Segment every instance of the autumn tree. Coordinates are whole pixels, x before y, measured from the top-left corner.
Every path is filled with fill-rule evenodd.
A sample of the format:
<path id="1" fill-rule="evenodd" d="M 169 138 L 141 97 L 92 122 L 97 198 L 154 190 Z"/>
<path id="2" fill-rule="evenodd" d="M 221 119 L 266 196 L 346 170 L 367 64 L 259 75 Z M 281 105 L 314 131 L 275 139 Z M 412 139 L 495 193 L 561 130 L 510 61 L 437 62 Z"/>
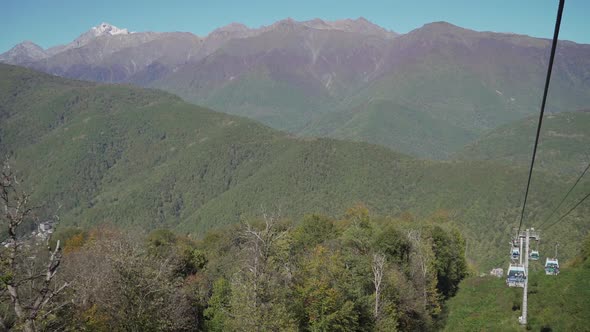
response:
<path id="1" fill-rule="evenodd" d="M 431 240 L 427 237 L 422 236 L 422 232 L 418 230 L 408 230 L 407 236 L 411 244 L 410 261 L 410 273 L 411 279 L 420 291 L 421 295 L 421 300 L 424 311 L 431 316 L 435 316 L 439 314 L 441 310 L 436 286 L 437 284 L 435 264 L 435 257 L 432 248 Z"/>
<path id="2" fill-rule="evenodd" d="M 386 259 L 385 255 L 376 252 L 373 256 L 372 268 L 373 274 L 373 282 L 375 290 L 374 297 L 375 297 L 374 304 L 374 317 L 377 322 L 380 317 L 381 311 L 381 307 L 380 303 L 382 290 L 383 277 L 385 272 L 385 265 Z"/>
<path id="3" fill-rule="evenodd" d="M 355 310 L 355 303 L 348 298 L 345 285 L 346 271 L 342 257 L 339 253 L 332 253 L 327 248 L 319 245 L 309 255 L 301 269 L 300 282 L 297 289 L 305 311 L 308 331 L 355 331 L 359 328 L 358 314 Z"/>
<path id="4" fill-rule="evenodd" d="M 338 234 L 331 219 L 326 216 L 315 214 L 305 216 L 301 222 L 293 232 L 295 250 L 300 251 L 304 248 L 313 248 L 317 245 L 329 240 L 336 238 Z"/>
<path id="5" fill-rule="evenodd" d="M 184 277 L 178 274 L 177 265 L 170 256 L 159 257 L 151 253 L 141 234 L 125 234 L 111 228 L 104 227 L 90 232 L 86 244 L 80 249 L 67 254 L 68 260 L 64 267 L 64 274 L 69 275 L 72 281 L 71 287 L 76 293 L 75 303 L 78 321 L 73 323 L 72 329 L 100 329 L 105 326 L 115 330 L 144 331 L 186 331 L 197 330 L 197 314 L 192 305 L 192 295 L 184 286 Z"/>
<path id="6" fill-rule="evenodd" d="M 287 297 L 282 291 L 290 289 L 284 285 L 289 280 L 289 270 L 281 257 L 286 257 L 280 253 L 286 249 L 285 242 L 289 231 L 280 225 L 280 216 L 264 213 L 261 227 L 254 226 L 248 222 L 244 222 L 241 234 L 241 267 L 231 278 L 231 316 L 230 325 L 232 329 L 243 331 L 283 331 L 296 330 L 295 321 L 287 307 Z"/>

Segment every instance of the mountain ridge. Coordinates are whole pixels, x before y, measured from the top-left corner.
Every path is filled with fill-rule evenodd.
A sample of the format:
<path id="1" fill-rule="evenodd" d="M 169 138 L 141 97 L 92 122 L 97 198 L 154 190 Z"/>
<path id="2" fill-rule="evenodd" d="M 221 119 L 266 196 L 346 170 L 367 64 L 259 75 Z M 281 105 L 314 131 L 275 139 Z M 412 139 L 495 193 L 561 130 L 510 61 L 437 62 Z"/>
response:
<path id="1" fill-rule="evenodd" d="M 267 26 L 261 26 L 257 28 L 252 28 L 240 22 L 233 22 L 217 28 L 200 38 L 206 38 L 212 35 L 224 32 L 242 32 L 251 31 L 252 33 L 268 31 L 279 25 L 290 24 L 300 25 L 318 29 L 329 29 L 353 32 L 380 33 L 388 33 L 394 36 L 399 34 L 392 31 L 387 30 L 373 23 L 362 17 L 355 19 L 344 19 L 328 21 L 317 18 L 305 21 L 296 21 L 290 18 L 283 19 Z M 46 50 L 30 41 L 24 41 L 14 46 L 10 49 L 0 54 L 2 61 L 11 64 L 5 61 L 10 61 L 9 52 L 19 45 L 24 46 L 28 44 L 32 44 L 46 52 L 50 55 L 54 55 L 58 53 L 74 47 L 80 47 L 86 44 L 90 39 L 105 36 L 125 35 L 135 33 L 149 33 L 153 31 L 131 32 L 126 28 L 119 28 L 107 22 L 103 22 L 98 25 L 91 28 L 77 37 L 73 42 L 67 44 L 50 46 Z"/>
<path id="2" fill-rule="evenodd" d="M 288 18 L 254 30 L 238 22 L 217 29 L 204 37 L 178 32 L 165 33 L 143 32 L 95 37 L 85 45 L 34 61 L 24 59 L 17 64 L 64 77 L 110 83 L 131 83 L 138 86 L 162 89 L 176 94 L 193 103 L 231 114 L 249 117 L 277 129 L 301 135 L 343 138 L 379 144 L 422 158 L 447 159 L 487 131 L 528 116 L 538 109 L 548 58 L 549 40 L 520 35 L 473 31 L 444 22 L 434 22 L 400 35 L 388 32 L 363 18 L 331 21 L 317 19 L 299 22 Z M 587 108 L 590 102 L 590 45 L 559 42 L 548 109 L 555 112 Z M 426 132 L 446 133 L 445 139 L 437 140 L 430 135 L 416 136 L 415 145 L 404 142 L 405 129 L 390 131 L 381 124 L 391 121 L 400 108 L 412 111 L 403 113 L 407 122 L 417 124 Z"/>

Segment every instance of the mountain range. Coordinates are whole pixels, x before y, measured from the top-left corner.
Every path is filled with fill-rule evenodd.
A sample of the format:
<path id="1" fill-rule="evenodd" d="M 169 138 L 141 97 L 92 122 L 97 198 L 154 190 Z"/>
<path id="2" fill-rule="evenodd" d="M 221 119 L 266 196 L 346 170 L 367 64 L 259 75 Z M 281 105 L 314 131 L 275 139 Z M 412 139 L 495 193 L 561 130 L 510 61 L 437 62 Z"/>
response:
<path id="1" fill-rule="evenodd" d="M 162 89 L 178 95 L 190 102 L 224 112 L 254 119 L 272 127 L 301 136 L 328 137 L 379 144 L 421 158 L 448 159 L 488 132 L 538 111 L 547 66 L 550 41 L 521 35 L 473 31 L 444 22 L 431 23 L 405 34 L 397 34 L 361 18 L 329 22 L 318 19 L 301 22 L 288 19 L 255 30 L 237 22 L 218 29 L 203 38 L 187 32 L 130 32 L 105 23 L 91 29 L 69 44 L 44 49 L 30 42 L 21 43 L 0 56 L 0 62 L 20 65 L 63 77 L 109 83 L 128 83 L 139 86 Z M 564 41 L 559 43 L 547 110 L 553 113 L 589 108 L 590 103 L 590 46 Z"/>

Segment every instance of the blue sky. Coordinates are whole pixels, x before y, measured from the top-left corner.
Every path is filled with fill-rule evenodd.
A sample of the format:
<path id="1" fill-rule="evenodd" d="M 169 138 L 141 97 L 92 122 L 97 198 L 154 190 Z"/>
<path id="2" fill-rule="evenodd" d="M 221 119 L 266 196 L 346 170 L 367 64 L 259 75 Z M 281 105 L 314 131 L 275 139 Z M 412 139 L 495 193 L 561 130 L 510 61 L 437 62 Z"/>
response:
<path id="1" fill-rule="evenodd" d="M 240 22 L 252 27 L 267 25 L 287 17 L 297 20 L 305 20 L 318 17 L 327 20 L 363 17 L 388 29 L 404 33 L 434 21 L 444 21 L 475 30 L 522 33 L 538 37 L 551 37 L 556 14 L 558 0 L 412 0 L 408 1 L 386 0 L 364 0 L 360 1 L 340 0 L 254 0 L 250 1 L 220 0 L 203 1 L 199 0 L 129 0 L 101 0 L 97 1 L 77 0 L 1 0 L 0 5 L 0 53 L 25 40 L 30 40 L 46 48 L 52 46 L 69 42 L 88 29 L 105 21 L 121 28 L 127 28 L 133 31 L 189 31 L 201 36 L 220 26 L 233 22 Z M 590 14 L 590 0 L 567 0 L 565 8 L 560 38 L 590 44 L 590 21 L 585 16 Z"/>

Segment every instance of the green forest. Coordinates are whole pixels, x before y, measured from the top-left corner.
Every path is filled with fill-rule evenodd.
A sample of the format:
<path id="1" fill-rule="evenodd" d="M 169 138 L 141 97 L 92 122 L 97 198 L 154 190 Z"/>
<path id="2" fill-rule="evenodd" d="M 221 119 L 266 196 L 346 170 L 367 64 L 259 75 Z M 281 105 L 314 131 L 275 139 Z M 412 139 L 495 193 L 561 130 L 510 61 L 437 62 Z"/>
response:
<path id="1" fill-rule="evenodd" d="M 3 293 L 0 314 L 4 328 L 74 331 L 359 331 L 433 330 L 440 327 L 447 300 L 457 292 L 460 281 L 468 274 L 464 240 L 456 228 L 372 216 L 366 207 L 359 205 L 346 209 L 343 218 L 336 219 L 321 215 L 309 215 L 295 224 L 275 213 L 264 213 L 262 218 L 251 220 L 209 232 L 201 239 L 197 240 L 162 229 L 146 233 L 125 231 L 107 225 L 90 229 L 64 228 L 54 234 L 49 244 L 32 239 L 27 245 L 1 248 L 2 264 L 1 277 L 3 283 L 18 292 L 18 301 L 5 301 L 8 295 Z M 3 187 L 17 207 L 23 196 L 5 181 Z M 56 272 L 60 273 L 46 279 L 44 271 Z M 49 282 L 56 285 L 43 293 Z M 46 268 L 43 264 L 45 258 L 50 262 Z M 21 216 L 15 211 L 14 220 Z"/>
<path id="2" fill-rule="evenodd" d="M 142 228 L 147 231 L 163 228 L 200 237 L 208 230 L 260 216 L 262 209 L 281 210 L 284 217 L 299 221 L 306 214 L 322 214 L 339 218 L 347 208 L 363 202 L 374 214 L 399 218 L 409 214 L 416 219 L 429 219 L 452 223 L 460 229 L 467 243 L 467 260 L 483 271 L 505 264 L 506 243 L 520 214 L 523 187 L 526 183 L 527 168 L 521 164 L 510 164 L 477 156 L 450 161 L 433 161 L 417 159 L 376 145 L 328 139 L 294 137 L 243 118 L 220 113 L 189 104 L 168 93 L 119 85 L 103 85 L 60 78 L 13 66 L 0 65 L 0 155 L 8 156 L 35 204 L 42 207 L 41 216 L 51 216 L 59 206 L 60 227 L 71 226 L 89 228 L 104 223 L 111 223 L 122 229 Z M 562 135 L 553 135 L 558 142 L 548 139 L 540 146 L 566 144 L 576 151 L 567 174 L 551 174 L 553 159 L 563 163 L 564 158 L 547 158 L 550 154 L 539 153 L 540 167 L 533 178 L 526 218 L 532 222 L 546 218 L 581 170 L 580 162 L 586 143 L 576 135 L 569 140 Z M 551 229 L 551 241 L 542 241 L 541 249 L 551 248 L 555 240 L 562 244 L 561 254 L 567 259 L 574 256 L 590 226 L 584 217 L 590 209 L 582 204 L 563 225 Z M 570 131 L 580 123 L 587 123 L 587 113 L 563 113 L 569 120 L 549 123 L 552 131 L 558 133 Z M 522 160 L 530 152 L 529 146 L 509 144 L 514 147 L 512 159 Z M 572 194 L 575 198 L 588 190 L 590 183 L 583 180 Z"/>

